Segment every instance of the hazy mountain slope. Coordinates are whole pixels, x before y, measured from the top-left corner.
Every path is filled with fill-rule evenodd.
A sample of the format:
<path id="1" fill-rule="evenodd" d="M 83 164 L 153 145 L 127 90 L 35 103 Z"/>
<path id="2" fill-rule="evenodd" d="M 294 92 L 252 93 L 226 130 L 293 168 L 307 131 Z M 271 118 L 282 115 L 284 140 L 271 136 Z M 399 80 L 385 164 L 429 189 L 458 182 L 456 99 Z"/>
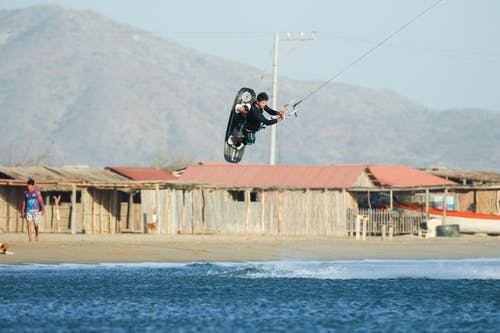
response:
<path id="1" fill-rule="evenodd" d="M 190 156 L 197 160 L 223 161 L 222 146 L 229 109 L 236 92 L 243 85 L 269 91 L 270 79 L 260 80 L 257 69 L 214 56 L 206 55 L 126 25 L 116 23 L 91 12 L 72 11 L 50 6 L 38 6 L 14 11 L 0 11 L 0 107 L 2 142 L 0 162 L 26 152 L 29 142 L 33 142 L 32 155 L 51 147 L 49 164 L 130 165 L 148 165 L 159 156 Z M 388 91 L 378 91 L 336 83 L 329 85 L 303 103 L 298 117 L 279 124 L 278 163 L 334 164 L 339 163 L 402 163 L 417 166 L 441 165 L 466 168 L 500 169 L 499 143 L 500 113 L 476 110 L 431 111 Z M 280 79 L 279 96 L 280 103 L 303 96 L 318 86 L 321 82 L 302 82 Z M 267 162 L 268 156 L 269 130 L 259 133 L 256 145 L 247 150 L 244 162 Z"/>

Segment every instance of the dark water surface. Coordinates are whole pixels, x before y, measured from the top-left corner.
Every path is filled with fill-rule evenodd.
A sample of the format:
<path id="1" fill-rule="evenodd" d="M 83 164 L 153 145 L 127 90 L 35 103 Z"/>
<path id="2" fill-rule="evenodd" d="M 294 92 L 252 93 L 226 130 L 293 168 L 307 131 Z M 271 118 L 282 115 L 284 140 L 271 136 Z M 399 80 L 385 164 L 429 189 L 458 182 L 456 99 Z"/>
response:
<path id="1" fill-rule="evenodd" d="M 122 332 L 373 332 L 498 332 L 500 325 L 500 259 L 482 259 L 478 260 L 426 260 L 310 261 L 279 261 L 246 263 L 203 263 L 181 264 L 164 263 L 73 265 L 0 265 L 0 332 L 101 332 L 105 331 Z"/>

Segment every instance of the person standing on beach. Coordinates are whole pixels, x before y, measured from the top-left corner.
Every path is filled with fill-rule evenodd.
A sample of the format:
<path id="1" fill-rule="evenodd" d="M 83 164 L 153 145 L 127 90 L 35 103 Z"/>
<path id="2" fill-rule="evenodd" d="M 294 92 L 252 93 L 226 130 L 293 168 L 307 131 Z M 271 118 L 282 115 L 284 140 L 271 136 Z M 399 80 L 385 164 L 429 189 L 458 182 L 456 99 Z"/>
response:
<path id="1" fill-rule="evenodd" d="M 44 210 L 43 200 L 40 192 L 35 189 L 35 182 L 33 179 L 29 179 L 27 183 L 27 191 L 24 192 L 23 204 L 22 209 L 22 216 L 26 217 L 28 224 L 28 231 L 29 241 L 32 241 L 32 231 L 33 225 L 35 230 L 35 238 L 38 242 L 39 238 L 39 224 L 40 216 L 43 216 Z"/>

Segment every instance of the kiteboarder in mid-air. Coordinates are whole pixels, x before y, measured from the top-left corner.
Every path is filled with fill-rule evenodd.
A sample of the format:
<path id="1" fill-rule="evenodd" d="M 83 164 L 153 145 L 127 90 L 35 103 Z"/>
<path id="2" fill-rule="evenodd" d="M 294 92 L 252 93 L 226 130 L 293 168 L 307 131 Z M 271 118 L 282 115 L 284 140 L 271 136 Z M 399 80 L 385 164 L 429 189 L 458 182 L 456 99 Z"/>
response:
<path id="1" fill-rule="evenodd" d="M 239 150 L 248 144 L 254 144 L 256 140 L 256 132 L 264 127 L 262 125 L 272 125 L 283 120 L 285 116 L 285 110 L 276 111 L 268 107 L 267 104 L 269 97 L 265 92 L 261 92 L 257 96 L 256 100 L 251 104 L 248 103 L 236 104 L 233 111 L 237 114 L 237 121 L 242 123 L 241 130 L 242 136 L 229 136 L 227 143 Z M 273 119 L 266 118 L 263 113 L 264 111 L 273 116 L 278 116 Z"/>
<path id="2" fill-rule="evenodd" d="M 377 49 L 439 4 L 445 0 L 435 0 L 435 2 L 421 11 L 407 22 L 378 43 L 370 48 L 316 88 L 297 101 L 294 100 L 284 105 L 280 112 L 270 109 L 267 105 L 268 97 L 266 93 L 261 93 L 256 96 L 254 90 L 249 88 L 241 88 L 235 98 L 230 111 L 230 115 L 224 139 L 224 157 L 227 162 L 234 163 L 239 163 L 243 156 L 246 145 L 255 143 L 255 133 L 266 125 L 272 125 L 292 115 L 297 116 L 297 107 L 307 99 L 331 82 L 368 56 Z M 266 118 L 263 114 L 264 111 L 271 115 L 271 119 Z"/>

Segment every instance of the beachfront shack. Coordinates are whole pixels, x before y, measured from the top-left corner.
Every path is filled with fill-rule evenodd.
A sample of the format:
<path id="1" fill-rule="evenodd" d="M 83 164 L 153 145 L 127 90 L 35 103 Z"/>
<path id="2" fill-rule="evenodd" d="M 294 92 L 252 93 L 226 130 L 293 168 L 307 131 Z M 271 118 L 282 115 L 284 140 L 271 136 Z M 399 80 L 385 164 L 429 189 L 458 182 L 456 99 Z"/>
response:
<path id="1" fill-rule="evenodd" d="M 355 207 L 356 203 L 346 189 L 358 186 L 370 186 L 371 183 L 362 165 L 322 166 L 298 166 L 213 163 L 191 164 L 180 177 L 180 181 L 206 185 L 202 190 L 197 185 L 187 192 L 183 190 L 182 198 L 178 197 L 176 202 L 183 202 L 180 232 L 188 232 L 281 235 L 346 235 L 346 208 Z M 191 215 L 191 219 L 186 223 L 185 214 Z"/>
<path id="2" fill-rule="evenodd" d="M 144 188 L 155 188 L 158 182 L 151 181 L 137 182 L 132 181 L 127 177 L 107 169 L 94 167 L 78 166 L 52 167 L 44 166 L 23 166 L 19 167 L 0 167 L 0 232 L 24 232 L 26 221 L 20 216 L 23 194 L 26 188 L 26 180 L 33 177 L 37 182 L 37 187 L 42 193 L 47 213 L 41 218 L 41 229 L 45 232 L 63 232 L 97 234 L 127 232 L 142 232 L 144 228 L 144 222 L 140 191 Z"/>
<path id="3" fill-rule="evenodd" d="M 25 222 L 19 216 L 26 179 L 35 178 L 47 204 L 47 213 L 42 220 L 42 231 L 91 234 L 110 233 L 199 234 L 278 235 L 353 235 L 354 221 L 359 215 L 367 218 L 367 234 L 380 235 L 384 226 L 394 226 L 394 234 L 418 233 L 429 215 L 424 212 L 409 212 L 401 209 L 400 202 L 432 207 L 440 201 L 462 191 L 469 191 L 471 185 L 460 184 L 407 166 L 373 165 L 330 165 L 322 166 L 233 164 L 219 163 L 199 163 L 188 166 L 179 177 L 161 169 L 112 167 L 108 168 L 70 167 L 22 167 L 0 168 L 0 232 L 23 232 Z M 477 193 L 476 198 L 481 198 L 481 187 L 476 184 L 474 189 Z M 58 215 L 54 199 L 61 195 Z"/>
<path id="4" fill-rule="evenodd" d="M 450 180 L 462 185 L 461 188 L 455 188 L 453 204 L 456 206 L 456 210 L 485 214 L 500 215 L 500 173 L 496 172 L 476 171 L 461 170 L 441 169 L 436 168 L 432 169 L 425 169 L 425 171 L 431 174 L 445 179 Z"/>
<path id="5" fill-rule="evenodd" d="M 200 163 L 195 165 L 190 165 L 181 176 L 180 180 L 211 184 L 219 184 L 219 197 L 215 202 L 234 201 L 227 207 L 221 207 L 219 211 L 230 211 L 229 215 L 221 216 L 221 221 L 233 221 L 227 225 L 219 225 L 220 230 L 231 228 L 233 232 L 247 234 L 314 235 L 336 235 L 343 236 L 353 232 L 355 218 L 363 209 L 366 216 L 375 217 L 371 213 L 378 208 L 390 213 L 394 208 L 394 200 L 401 194 L 417 193 L 426 190 L 442 193 L 443 189 L 455 185 L 455 183 L 407 166 L 373 165 L 356 164 L 352 165 L 303 166 L 297 165 L 263 165 L 212 163 Z M 419 218 L 407 218 L 401 213 L 396 222 L 391 216 L 391 223 L 395 224 L 395 233 L 417 233 L 425 217 L 422 213 Z M 370 234 L 380 233 L 383 220 L 377 221 L 370 219 Z M 213 223 L 204 221 L 206 226 Z"/>
<path id="6" fill-rule="evenodd" d="M 345 212 L 348 207 L 353 207 L 357 204 L 345 189 L 355 186 L 370 186 L 370 181 L 361 166 L 329 166 L 283 167 L 273 169 L 268 166 L 213 164 L 202 163 L 189 166 L 179 180 L 150 180 L 122 168 L 54 167 L 24 167 L 0 168 L 0 207 L 4 208 L 0 217 L 0 232 L 23 232 L 24 222 L 19 215 L 26 179 L 31 177 L 36 179 L 46 201 L 47 213 L 42 220 L 41 226 L 43 231 L 55 232 L 90 233 L 144 232 L 146 224 L 156 224 L 153 233 L 183 234 L 208 234 L 212 233 L 231 234 L 305 235 L 330 234 L 345 235 Z M 53 196 L 61 195 L 59 225 L 57 221 Z M 223 177 L 225 181 L 208 178 L 208 175 Z"/>

